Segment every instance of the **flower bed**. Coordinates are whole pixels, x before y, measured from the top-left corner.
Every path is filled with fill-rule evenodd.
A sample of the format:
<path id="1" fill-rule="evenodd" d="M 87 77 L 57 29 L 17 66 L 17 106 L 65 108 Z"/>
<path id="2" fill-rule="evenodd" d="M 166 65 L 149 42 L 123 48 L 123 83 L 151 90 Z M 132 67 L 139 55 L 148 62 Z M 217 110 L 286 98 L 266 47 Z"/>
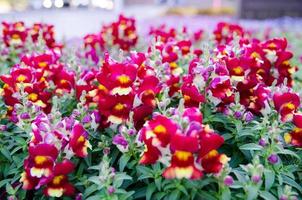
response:
<path id="1" fill-rule="evenodd" d="M 138 36 L 135 19 L 121 16 L 115 21 L 102 26 L 100 32 L 86 35 L 77 48 L 55 41 L 53 26 L 41 23 L 27 26 L 22 22 L 3 23 L 1 50 L 1 85 L 0 180 L 0 199 L 47 199 L 51 197 L 59 197 L 65 199 L 208 199 L 297 199 L 302 194 L 301 175 L 302 120 L 300 100 L 301 79 L 297 75 L 299 59 L 289 50 L 286 38 L 271 38 L 270 32 L 260 37 L 258 32 L 251 32 L 236 24 L 218 23 L 214 31 L 200 30 L 193 32 L 186 28 L 179 29 L 165 26 L 151 27 L 148 37 Z"/>

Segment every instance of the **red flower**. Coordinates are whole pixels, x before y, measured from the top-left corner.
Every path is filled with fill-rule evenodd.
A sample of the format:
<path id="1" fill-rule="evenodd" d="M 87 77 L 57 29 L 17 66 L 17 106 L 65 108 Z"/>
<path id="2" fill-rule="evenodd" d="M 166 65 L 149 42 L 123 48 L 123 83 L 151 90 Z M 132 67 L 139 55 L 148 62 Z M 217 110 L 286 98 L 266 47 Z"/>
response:
<path id="1" fill-rule="evenodd" d="M 179 92 L 180 88 L 180 78 L 179 76 L 175 76 L 171 75 L 171 77 L 170 75 L 166 83 L 169 87 L 169 96 L 172 97 L 175 93 Z"/>
<path id="2" fill-rule="evenodd" d="M 219 154 L 217 150 L 212 150 L 202 158 L 201 164 L 203 168 L 203 170 L 207 173 L 219 173 L 224 165 L 224 164 L 228 162 L 229 158 L 224 154 Z"/>
<path id="3" fill-rule="evenodd" d="M 129 118 L 129 114 L 131 110 L 133 107 L 133 101 L 134 97 L 133 94 L 128 94 L 130 95 L 126 95 L 120 96 L 116 95 L 112 96 L 113 95 L 107 95 L 101 98 L 100 97 L 99 104 L 98 103 L 100 113 L 108 118 L 108 121 L 115 124 L 119 124 L 125 121 Z"/>
<path id="4" fill-rule="evenodd" d="M 134 108 L 133 111 L 134 112 L 133 117 L 134 126 L 136 130 L 140 130 L 143 126 L 144 124 L 149 118 L 152 114 L 154 109 L 152 106 L 144 105 L 144 104 Z"/>
<path id="5" fill-rule="evenodd" d="M 200 112 L 198 108 L 194 107 L 190 107 L 192 108 L 187 108 L 184 110 L 183 117 L 186 119 L 187 118 L 189 122 L 197 122 L 201 124 L 202 124 L 203 117 L 201 112 Z"/>
<path id="6" fill-rule="evenodd" d="M 209 90 L 211 92 L 212 96 L 218 99 L 224 103 L 230 103 L 234 101 L 234 95 L 233 90 L 229 76 L 217 76 L 219 77 L 215 77 L 210 83 Z"/>
<path id="7" fill-rule="evenodd" d="M 102 35 L 96 34 L 89 34 L 84 37 L 84 44 L 85 48 L 90 48 L 94 50 L 103 50 L 104 48 L 104 41 L 102 37 L 100 36 Z"/>
<path id="8" fill-rule="evenodd" d="M 170 146 L 171 151 L 173 152 L 171 163 L 171 165 L 165 169 L 164 173 L 163 171 L 163 176 L 168 179 L 178 178 L 179 179 L 185 178 L 190 179 L 200 179 L 203 175 L 202 171 L 195 166 L 194 155 L 199 149 L 199 146 L 198 135 L 187 135 L 180 133 L 175 133 L 171 139 Z"/>
<path id="9" fill-rule="evenodd" d="M 235 34 L 241 37 L 243 37 L 244 33 L 243 28 L 236 24 L 230 24 L 225 22 L 221 22 L 219 23 L 218 23 L 216 28 L 213 33 L 214 33 L 215 37 L 215 40 L 219 43 L 223 43 L 227 44 L 231 42 L 233 39 L 233 35 Z"/>
<path id="10" fill-rule="evenodd" d="M 182 55 L 187 55 L 190 51 L 190 50 L 192 43 L 190 40 L 181 40 L 183 41 L 179 41 L 177 44 L 177 45 L 181 51 L 182 53 Z"/>
<path id="11" fill-rule="evenodd" d="M 296 111 L 300 104 L 300 98 L 298 94 L 290 92 L 287 92 L 283 93 L 275 93 L 273 97 L 275 108 L 279 113 L 281 116 L 281 120 L 284 122 L 291 121 L 293 118 L 294 112 Z"/>
<path id="12" fill-rule="evenodd" d="M 53 178 L 51 180 L 47 185 L 43 192 L 46 196 L 55 197 L 60 197 L 64 195 L 70 196 L 74 194 L 75 192 L 73 185 L 68 182 L 68 177 L 66 176 L 74 170 L 74 164 L 69 160 L 64 160 L 63 162 L 59 163 L 56 164 L 54 168 Z"/>
<path id="13" fill-rule="evenodd" d="M 30 176 L 39 178 L 44 177 L 48 177 L 52 176 L 53 172 L 53 168 L 58 155 L 58 149 L 53 145 L 51 144 L 41 143 L 37 145 L 29 147 L 29 158 L 28 158 L 24 161 L 24 165 L 25 169 L 29 169 L 30 175 Z"/>
<path id="14" fill-rule="evenodd" d="M 58 47 L 58 44 L 56 44 L 55 37 L 54 26 L 52 25 L 40 23 L 35 23 L 29 30 L 29 34 L 31 35 L 33 42 L 37 42 L 39 34 L 41 33 L 43 38 L 46 43 L 46 45 L 50 48 L 54 48 Z"/>
<path id="15" fill-rule="evenodd" d="M 159 149 L 152 144 L 152 139 L 148 139 L 144 141 L 145 146 L 145 150 L 139 162 L 141 164 L 145 164 L 145 165 L 149 164 L 153 164 L 158 160 L 161 155 L 161 153 Z"/>
<path id="16" fill-rule="evenodd" d="M 223 137 L 211 130 L 208 125 L 206 125 L 200 134 L 200 144 L 199 159 L 201 159 L 213 150 L 215 150 L 219 148 L 223 143 L 224 141 Z"/>
<path id="17" fill-rule="evenodd" d="M 30 171 L 30 169 L 25 169 L 24 173 L 23 171 L 21 175 L 20 181 L 22 184 L 22 188 L 25 190 L 31 190 L 35 188 L 39 181 L 40 180 L 36 177 L 31 176 Z"/>
<path id="18" fill-rule="evenodd" d="M 284 136 L 285 142 L 297 147 L 302 147 L 302 128 L 296 127 L 295 126 L 294 130 L 289 133 L 286 133 Z"/>
<path id="19" fill-rule="evenodd" d="M 88 134 L 82 125 L 78 124 L 77 124 L 73 127 L 69 143 L 69 145 L 75 154 L 76 155 L 83 158 L 87 156 L 87 148 L 90 148 L 90 144 L 87 138 L 88 136 Z"/>
<path id="20" fill-rule="evenodd" d="M 158 115 L 151 120 L 147 122 L 147 123 L 141 131 L 141 134 L 143 141 L 149 140 L 149 138 L 152 142 L 152 145 L 158 147 L 166 147 L 170 142 L 172 135 L 176 132 L 177 128 L 177 125 L 171 120 L 162 115 Z"/>
<path id="21" fill-rule="evenodd" d="M 181 89 L 184 100 L 184 105 L 187 107 L 199 107 L 199 104 L 205 101 L 205 98 L 198 90 L 194 85 L 183 85 Z"/>
<path id="22" fill-rule="evenodd" d="M 195 166 L 194 161 L 194 157 L 192 153 L 187 151 L 184 151 L 176 150 L 172 157 L 171 165 L 163 171 L 163 176 L 168 179 L 173 179 L 175 178 L 180 179 L 184 178 L 191 179 L 200 179 L 203 175 L 202 171 Z M 189 143 L 186 145 L 190 145 Z"/>
<path id="23" fill-rule="evenodd" d="M 3 40 L 7 46 L 11 46 L 22 47 L 24 44 L 27 37 L 27 30 L 24 24 L 25 23 L 20 21 L 18 22 L 12 23 L 2 22 L 2 26 L 3 26 L 2 30 L 2 34 Z"/>
<path id="24" fill-rule="evenodd" d="M 302 113 L 295 113 L 293 117 L 293 123 L 296 127 L 301 128 L 302 128 Z"/>
<path id="25" fill-rule="evenodd" d="M 162 25 L 156 28 L 152 27 L 151 28 L 151 29 L 149 33 L 149 34 L 154 36 L 157 41 L 162 41 L 160 42 L 166 43 L 170 40 L 174 38 L 175 38 L 176 34 L 176 30 L 173 28 L 168 29 L 165 25 Z"/>
<path id="26" fill-rule="evenodd" d="M 133 47 L 136 45 L 138 38 L 136 31 L 135 19 L 133 18 L 128 18 L 122 15 L 120 15 L 118 19 L 118 21 L 112 23 L 106 26 L 103 26 L 101 33 L 104 38 L 105 42 L 107 40 L 106 36 L 109 36 L 109 40 L 111 39 L 114 45 L 118 45 L 122 50 L 128 51 Z"/>
<path id="27" fill-rule="evenodd" d="M 154 76 L 148 76 L 144 78 L 138 89 L 136 93 L 139 97 L 141 99 L 142 103 L 149 106 L 154 107 L 156 106 L 156 100 L 155 102 L 156 95 L 160 92 L 161 88 L 159 85 L 159 79 Z"/>

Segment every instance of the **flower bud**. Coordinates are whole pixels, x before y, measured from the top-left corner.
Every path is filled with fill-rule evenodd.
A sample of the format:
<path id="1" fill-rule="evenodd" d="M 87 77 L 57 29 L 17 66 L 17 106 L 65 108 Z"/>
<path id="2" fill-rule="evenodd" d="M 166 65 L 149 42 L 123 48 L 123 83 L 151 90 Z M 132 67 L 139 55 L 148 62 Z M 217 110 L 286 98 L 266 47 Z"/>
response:
<path id="1" fill-rule="evenodd" d="M 259 145 L 263 147 L 266 146 L 266 142 L 265 139 L 261 138 L 258 143 Z"/>
<path id="2" fill-rule="evenodd" d="M 231 186 L 234 182 L 234 181 L 232 177 L 228 175 L 229 176 L 226 176 L 224 180 L 224 184 L 227 186 Z"/>
<path id="3" fill-rule="evenodd" d="M 250 112 L 248 111 L 245 115 L 245 121 L 248 122 L 252 121 L 254 119 L 254 115 Z"/>
<path id="4" fill-rule="evenodd" d="M 234 114 L 234 116 L 236 119 L 240 119 L 242 116 L 242 112 L 238 111 L 237 110 Z"/>
<path id="5" fill-rule="evenodd" d="M 110 153 L 110 148 L 107 147 L 103 149 L 104 156 L 105 155 L 111 154 Z"/>
<path id="6" fill-rule="evenodd" d="M 282 196 L 278 199 L 281 200 L 288 200 L 288 197 L 285 195 L 280 195 Z"/>
<path id="7" fill-rule="evenodd" d="M 110 195 L 114 193 L 115 192 L 115 188 L 113 186 L 109 186 L 108 188 L 108 192 Z"/>
<path id="8" fill-rule="evenodd" d="M 89 116 L 88 114 L 84 116 L 82 120 L 82 123 L 85 124 L 91 122 L 91 119 L 92 121 L 90 114 Z"/>
<path id="9" fill-rule="evenodd" d="M 258 175 L 253 175 L 251 178 L 251 179 L 254 183 L 258 183 L 261 179 L 262 178 Z"/>
<path id="10" fill-rule="evenodd" d="M 279 159 L 277 155 L 276 154 L 272 154 L 268 157 L 268 161 L 272 164 L 276 164 L 277 163 Z"/>
<path id="11" fill-rule="evenodd" d="M 124 147 L 125 149 L 128 145 L 128 144 L 127 140 L 124 138 L 125 137 L 120 134 L 118 134 L 114 136 L 113 140 L 113 144 L 118 145 L 120 145 Z"/>
<path id="12" fill-rule="evenodd" d="M 6 131 L 7 130 L 7 126 L 5 125 L 0 125 L 0 131 Z"/>
<path id="13" fill-rule="evenodd" d="M 30 117 L 29 113 L 25 112 L 26 113 L 22 113 L 20 116 L 20 119 L 27 120 L 25 119 L 30 119 Z"/>

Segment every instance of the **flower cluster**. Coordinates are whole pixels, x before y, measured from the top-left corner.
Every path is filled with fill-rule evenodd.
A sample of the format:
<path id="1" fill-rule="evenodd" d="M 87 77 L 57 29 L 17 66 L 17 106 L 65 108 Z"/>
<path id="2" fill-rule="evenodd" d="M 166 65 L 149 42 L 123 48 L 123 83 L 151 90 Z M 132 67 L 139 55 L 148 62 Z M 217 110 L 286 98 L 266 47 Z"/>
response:
<path id="1" fill-rule="evenodd" d="M 30 27 L 26 27 L 24 23 L 25 22 L 20 21 L 18 22 L 10 23 L 6 22 L 2 22 L 2 39 L 7 46 L 23 47 L 24 46 L 27 39 L 28 38 L 30 38 L 32 42 L 36 43 L 40 34 L 42 38 L 46 44 L 48 48 L 56 49 L 55 48 L 61 49 L 62 45 L 56 42 L 54 34 L 54 29 L 53 25 L 46 24 L 40 23 L 36 23 L 32 26 Z"/>
<path id="2" fill-rule="evenodd" d="M 156 115 L 144 125 L 140 132 L 140 136 L 145 145 L 145 151 L 140 161 L 141 164 L 153 164 L 160 160 L 165 159 L 164 157 L 171 157 L 170 165 L 164 170 L 163 175 L 166 178 L 171 179 L 176 178 L 180 179 L 184 178 L 193 179 L 200 179 L 203 175 L 203 173 L 219 173 L 224 165 L 229 161 L 226 155 L 218 153 L 217 149 L 223 144 L 224 140 L 220 135 L 216 133 L 207 125 L 202 125 L 202 113 L 195 107 L 185 109 L 183 114 L 174 113 L 184 120 L 182 124 L 178 124 L 174 121 L 162 115 Z"/>
<path id="3" fill-rule="evenodd" d="M 27 56 L 23 56 L 21 59 L 21 63 L 16 65 L 11 68 L 10 74 L 6 75 L 1 75 L 0 79 L 4 83 L 3 88 L 3 97 L 5 102 L 8 107 L 8 113 L 11 114 L 14 112 L 14 108 L 15 104 L 23 102 L 20 102 L 24 95 L 26 95 L 29 101 L 30 101 L 35 105 L 40 107 L 45 113 L 49 113 L 51 109 L 51 98 L 54 94 L 60 96 L 67 92 L 71 92 L 74 87 L 75 83 L 75 74 L 67 69 L 63 64 L 59 62 L 59 55 L 52 51 L 50 51 L 40 55 L 35 54 Z"/>
<path id="4" fill-rule="evenodd" d="M 98 109 L 102 116 L 102 121 L 109 126 L 110 123 L 119 124 L 129 119 L 129 114 L 132 110 L 134 113 L 134 122 L 136 127 L 140 128 L 144 122 L 144 118 L 148 117 L 153 111 L 156 105 L 155 98 L 161 89 L 158 78 L 156 78 L 153 68 L 146 63 L 146 56 L 142 53 L 132 53 L 130 59 L 122 62 L 118 62 L 114 60 L 107 54 L 101 70 L 97 72 L 83 72 L 82 79 L 77 86 L 77 93 L 79 97 L 84 90 L 86 94 L 87 103 L 97 105 Z"/>
<path id="5" fill-rule="evenodd" d="M 237 24 L 221 22 L 211 33 L 200 29 L 191 33 L 188 28 L 169 27 L 165 25 L 152 27 L 143 40 L 139 40 L 135 19 L 120 15 L 116 21 L 102 26 L 99 33 L 85 35 L 81 45 L 72 52 L 56 42 L 52 25 L 37 23 L 27 28 L 23 22 L 3 23 L 2 36 L 3 43 L 0 48 L 0 61 L 8 70 L 0 70 L 0 158 L 1 162 L 0 171 L 0 198 L 13 197 L 20 199 L 31 199 L 32 195 L 62 198 L 66 195 L 80 199 L 130 199 L 134 198 L 161 199 L 259 199 L 293 199 L 302 194 L 300 170 L 302 163 L 301 155 L 302 139 L 301 84 L 296 76 L 298 60 L 291 51 L 290 38 L 278 38 L 265 32 L 264 39 Z M 23 189 L 30 192 L 19 192 L 22 184 Z"/>
<path id="6" fill-rule="evenodd" d="M 116 47 L 124 51 L 129 51 L 134 48 L 138 40 L 138 36 L 136 28 L 136 23 L 134 18 L 128 18 L 122 15 L 120 15 L 117 21 L 111 23 L 107 25 L 103 25 L 100 32 L 95 34 L 87 34 L 84 38 L 84 46 L 86 50 L 85 56 L 92 59 L 96 64 L 99 60 L 98 56 L 99 57 L 104 50 L 107 50 L 113 47 Z"/>
<path id="7" fill-rule="evenodd" d="M 29 190 L 34 189 L 38 189 L 42 187 L 45 195 L 53 197 L 60 197 L 63 195 L 72 195 L 76 192 L 73 186 L 68 180 L 68 174 L 72 173 L 75 167 L 74 163 L 69 159 L 74 155 L 83 158 L 87 156 L 87 150 L 90 146 L 88 139 L 88 134 L 82 124 L 71 118 L 66 118 L 55 124 L 51 124 L 51 116 L 42 113 L 35 118 L 32 123 L 32 137 L 28 149 L 29 155 L 24 162 L 24 171 L 21 176 L 21 181 L 23 184 L 23 189 Z"/>

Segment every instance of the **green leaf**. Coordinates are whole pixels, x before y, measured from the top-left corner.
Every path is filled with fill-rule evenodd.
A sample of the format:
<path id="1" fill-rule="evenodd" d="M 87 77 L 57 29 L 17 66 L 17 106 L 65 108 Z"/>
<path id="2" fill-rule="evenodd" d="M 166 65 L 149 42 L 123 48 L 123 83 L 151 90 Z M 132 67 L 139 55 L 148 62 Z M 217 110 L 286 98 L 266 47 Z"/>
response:
<path id="1" fill-rule="evenodd" d="M 245 144 L 239 147 L 241 150 L 262 150 L 262 146 L 259 145 L 254 143 L 247 143 L 249 144 Z"/>
<path id="2" fill-rule="evenodd" d="M 300 159 L 299 155 L 298 155 L 292 151 L 291 151 L 287 149 L 283 149 L 280 151 L 276 153 L 280 154 L 289 155 L 294 157 L 300 160 Z"/>
<path id="3" fill-rule="evenodd" d="M 148 185 L 146 192 L 146 200 L 150 200 L 152 196 L 152 195 L 156 189 L 156 187 L 154 183 L 152 183 Z"/>
<path id="4" fill-rule="evenodd" d="M 90 187 L 86 188 L 84 194 L 83 195 L 83 199 L 85 199 L 96 191 L 98 190 L 97 185 L 91 185 Z"/>
<path id="5" fill-rule="evenodd" d="M 265 190 L 267 190 L 267 191 L 273 186 L 275 178 L 275 172 L 271 170 L 267 169 L 264 170 L 265 182 Z"/>
<path id="6" fill-rule="evenodd" d="M 204 191 L 198 191 L 197 196 L 198 194 L 199 199 L 198 197 L 198 200 L 217 200 L 214 196 L 214 195 L 208 192 Z"/>
<path id="7" fill-rule="evenodd" d="M 189 195 L 186 189 L 183 185 L 179 185 L 178 184 L 177 189 L 183 193 L 187 196 Z"/>
<path id="8" fill-rule="evenodd" d="M 260 195 L 263 199 L 268 200 L 277 200 L 277 198 L 267 191 L 260 191 Z"/>
<path id="9" fill-rule="evenodd" d="M 159 200 L 166 196 L 166 193 L 164 192 L 159 192 L 155 194 L 154 199 Z"/>
<path id="10" fill-rule="evenodd" d="M 237 170 L 233 170 L 233 172 L 237 178 L 239 182 L 244 183 L 246 182 L 246 180 L 244 176 L 243 172 Z"/>
<path id="11" fill-rule="evenodd" d="M 158 190 L 160 191 L 161 189 L 161 185 L 162 179 L 163 178 L 159 177 L 155 179 L 155 184 Z"/>
<path id="12" fill-rule="evenodd" d="M 302 187 L 294 180 L 286 176 L 282 175 L 283 181 L 285 183 L 296 188 L 301 194 L 302 192 Z"/>
<path id="13" fill-rule="evenodd" d="M 122 172 L 127 164 L 131 157 L 127 154 L 123 154 L 120 159 L 119 162 L 119 170 Z"/>
<path id="14" fill-rule="evenodd" d="M 3 147 L 1 149 L 0 147 L 0 151 L 9 161 L 13 160 L 11 158 L 10 152 L 7 148 Z"/>
<path id="15" fill-rule="evenodd" d="M 222 200 L 230 200 L 231 198 L 231 192 L 229 188 L 227 187 L 225 187 L 222 192 L 221 199 Z"/>
<path id="16" fill-rule="evenodd" d="M 254 185 L 251 185 L 247 187 L 247 200 L 253 200 L 257 198 L 258 194 L 258 187 Z"/>
<path id="17" fill-rule="evenodd" d="M 8 179 L 4 179 L 6 180 L 1 180 L 0 183 L 0 188 L 1 188 L 8 183 L 9 183 L 10 180 Z"/>
<path id="18" fill-rule="evenodd" d="M 170 200 L 174 200 L 179 199 L 180 195 L 180 191 L 176 190 L 175 190 L 171 192 L 167 199 Z"/>

